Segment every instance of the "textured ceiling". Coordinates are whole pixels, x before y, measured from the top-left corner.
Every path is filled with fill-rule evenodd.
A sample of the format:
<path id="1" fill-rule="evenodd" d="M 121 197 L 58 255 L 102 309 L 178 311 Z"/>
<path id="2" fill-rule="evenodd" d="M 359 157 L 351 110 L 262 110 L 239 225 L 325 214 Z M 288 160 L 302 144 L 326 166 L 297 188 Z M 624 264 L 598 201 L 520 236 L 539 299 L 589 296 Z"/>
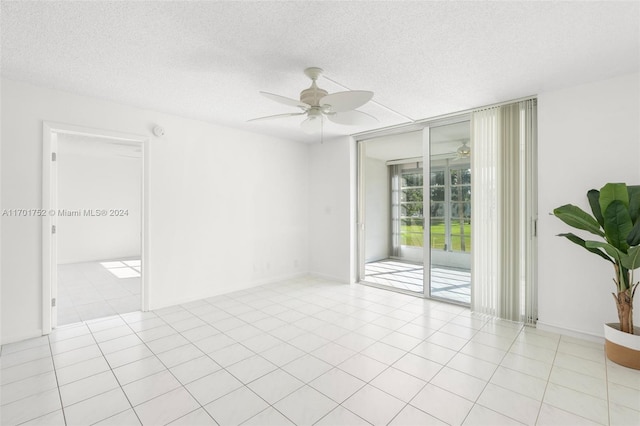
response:
<path id="1" fill-rule="evenodd" d="M 259 89 L 294 98 L 310 83 L 301 71 L 308 66 L 323 67 L 328 78 L 350 88 L 375 91 L 374 100 L 402 115 L 371 103 L 361 109 L 381 119 L 377 126 L 349 127 L 329 123 L 325 127 L 325 138 L 406 122 L 410 118 L 421 119 L 632 72 L 638 72 L 640 59 L 640 2 L 372 2 L 263 2 L 51 2 L 1 1 L 2 76 L 31 83 L 304 142 L 318 141 L 318 136 L 307 136 L 299 130 L 300 117 L 285 118 L 277 121 L 246 123 L 251 118 L 294 111 L 258 95 Z M 317 83 L 330 92 L 345 90 L 323 77 Z"/>

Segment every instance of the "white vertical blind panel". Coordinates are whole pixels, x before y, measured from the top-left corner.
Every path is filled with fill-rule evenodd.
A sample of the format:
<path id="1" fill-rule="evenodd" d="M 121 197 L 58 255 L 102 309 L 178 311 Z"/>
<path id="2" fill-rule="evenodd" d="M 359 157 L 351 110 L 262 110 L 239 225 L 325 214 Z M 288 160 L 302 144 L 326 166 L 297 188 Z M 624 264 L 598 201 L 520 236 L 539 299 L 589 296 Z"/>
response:
<path id="1" fill-rule="evenodd" d="M 535 238 L 533 231 L 537 212 L 535 185 L 535 129 L 536 125 L 535 99 L 474 112 L 471 121 L 473 150 L 472 155 L 472 243 L 472 292 L 471 307 L 474 312 L 510 320 L 534 323 L 536 319 Z"/>
<path id="2" fill-rule="evenodd" d="M 499 225 L 497 208 L 498 164 L 498 109 L 488 109 L 473 113 L 471 123 L 472 153 L 471 158 L 472 180 L 472 250 L 472 283 L 471 306 L 473 311 L 487 315 L 496 316 L 498 299 L 497 288 L 495 284 L 498 280 L 498 243 L 500 230 Z"/>
<path id="3" fill-rule="evenodd" d="M 499 108 L 499 118 L 500 130 L 498 134 L 499 155 L 498 166 L 500 171 L 499 188 L 497 202 L 501 227 L 499 246 L 499 268 L 500 272 L 498 280 L 499 296 L 498 317 L 515 321 L 520 321 L 520 291 L 522 279 L 520 272 L 523 265 L 521 255 L 522 251 L 521 214 L 521 206 L 520 139 L 519 135 L 520 123 L 520 109 L 518 104 L 510 104 Z"/>

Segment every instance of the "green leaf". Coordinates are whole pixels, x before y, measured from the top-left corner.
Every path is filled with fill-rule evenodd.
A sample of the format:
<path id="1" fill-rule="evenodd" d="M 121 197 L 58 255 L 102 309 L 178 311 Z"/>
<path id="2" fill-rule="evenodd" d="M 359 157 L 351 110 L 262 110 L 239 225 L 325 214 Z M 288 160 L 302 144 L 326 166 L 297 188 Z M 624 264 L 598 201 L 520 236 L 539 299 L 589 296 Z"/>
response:
<path id="1" fill-rule="evenodd" d="M 620 263 L 621 259 L 625 254 L 615 247 L 608 243 L 601 242 L 595 241 L 585 241 L 585 248 L 601 248 L 619 263 Z"/>
<path id="2" fill-rule="evenodd" d="M 627 186 L 628 193 L 629 197 L 629 211 L 631 218 L 632 222 L 635 224 L 640 216 L 640 186 Z"/>
<path id="3" fill-rule="evenodd" d="M 621 264 L 626 268 L 630 270 L 636 269 L 636 268 L 640 267 L 640 246 L 636 246 L 629 249 L 627 255 L 621 258 Z"/>
<path id="4" fill-rule="evenodd" d="M 604 220 L 600 206 L 599 202 L 600 194 L 598 190 L 593 189 L 588 191 L 587 195 L 592 212 L 598 223 L 602 226 L 604 225 Z"/>
<path id="5" fill-rule="evenodd" d="M 568 204 L 569 205 L 564 205 L 554 209 L 553 214 L 567 224 L 575 228 L 587 231 L 599 236 L 604 237 L 605 235 L 602 231 L 598 222 L 590 215 L 578 207 L 577 206 Z"/>
<path id="6" fill-rule="evenodd" d="M 637 221 L 627 236 L 626 241 L 629 246 L 638 246 L 640 243 L 640 221 Z"/>
<path id="7" fill-rule="evenodd" d="M 626 184 L 622 183 L 608 183 L 601 188 L 599 200 L 601 212 L 605 213 L 608 207 L 613 201 L 618 200 L 622 202 L 626 209 L 629 207 L 629 195 L 627 189 Z"/>
<path id="8" fill-rule="evenodd" d="M 595 254 L 612 263 L 613 263 L 613 260 L 598 248 L 591 248 L 586 246 L 586 241 L 572 233 L 568 233 L 564 234 L 560 234 L 557 236 L 565 237 L 576 244 Z"/>
<path id="9" fill-rule="evenodd" d="M 628 207 L 624 205 L 622 201 L 618 200 L 612 201 L 604 212 L 604 217 L 605 221 L 604 228 L 607 241 L 612 245 L 626 253 L 629 246 L 627 242 L 627 238 L 633 227 L 629 214 Z"/>

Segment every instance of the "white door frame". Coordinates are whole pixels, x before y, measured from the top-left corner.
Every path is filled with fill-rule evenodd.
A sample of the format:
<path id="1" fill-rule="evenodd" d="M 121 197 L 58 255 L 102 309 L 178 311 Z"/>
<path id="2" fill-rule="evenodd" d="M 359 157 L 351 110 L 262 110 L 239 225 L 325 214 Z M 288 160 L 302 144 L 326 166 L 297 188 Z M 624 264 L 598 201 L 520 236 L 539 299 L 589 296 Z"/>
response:
<path id="1" fill-rule="evenodd" d="M 431 231 L 430 184 L 431 162 L 431 146 L 430 131 L 431 127 L 427 124 L 422 130 L 422 140 L 423 144 L 422 148 L 423 158 L 423 245 L 423 298 L 431 298 Z"/>
<path id="2" fill-rule="evenodd" d="M 149 137 L 141 135 L 123 133 L 107 130 L 89 128 L 45 121 L 43 125 L 43 164 L 42 199 L 42 334 L 49 334 L 57 325 L 57 309 L 52 300 L 57 297 L 57 237 L 54 230 L 57 225 L 58 198 L 57 175 L 57 163 L 55 159 L 58 146 L 57 134 L 68 134 L 113 139 L 123 142 L 139 145 L 141 149 L 142 161 L 141 200 L 141 259 L 142 263 L 141 274 L 141 310 L 146 312 L 149 308 L 149 284 L 148 261 L 149 257 L 148 244 L 148 216 L 149 212 L 148 187 L 148 149 Z"/>

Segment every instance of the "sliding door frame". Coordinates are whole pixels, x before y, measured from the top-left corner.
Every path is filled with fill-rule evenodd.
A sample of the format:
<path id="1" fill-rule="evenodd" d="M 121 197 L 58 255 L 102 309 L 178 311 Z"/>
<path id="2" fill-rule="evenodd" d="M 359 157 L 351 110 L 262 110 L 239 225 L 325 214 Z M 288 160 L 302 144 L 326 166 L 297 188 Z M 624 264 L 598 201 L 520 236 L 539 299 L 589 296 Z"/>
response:
<path id="1" fill-rule="evenodd" d="M 423 298 L 432 298 L 431 291 L 431 230 L 430 185 L 431 163 L 430 157 L 431 149 L 430 131 L 431 126 L 428 124 L 423 127 L 422 132 L 423 174 L 423 240 Z"/>
<path id="2" fill-rule="evenodd" d="M 431 296 L 431 271 L 430 198 L 429 185 L 423 184 L 423 211 L 427 213 L 424 217 L 425 225 L 423 236 L 423 294 L 393 287 L 367 282 L 365 278 L 365 235 L 366 219 L 364 192 L 364 174 L 365 142 L 376 137 L 397 135 L 417 131 L 422 131 L 422 150 L 423 178 L 425 182 L 429 182 L 431 149 L 430 142 L 430 129 L 471 120 L 471 112 L 463 112 L 454 114 L 379 131 L 368 132 L 353 136 L 357 145 L 357 210 L 356 221 L 357 237 L 356 258 L 358 263 L 356 268 L 358 282 L 367 285 L 397 292 L 464 306 L 469 306 L 467 304 L 447 299 Z"/>
<path id="3" fill-rule="evenodd" d="M 424 203 L 425 218 L 424 241 L 423 245 L 424 249 L 424 257 L 423 262 L 424 266 L 423 287 L 424 298 L 432 299 L 466 307 L 470 304 L 431 295 L 431 266 L 432 262 L 431 249 L 431 220 L 430 197 L 430 186 L 425 183 L 430 182 L 431 166 L 431 146 L 430 131 L 435 128 L 441 127 L 464 122 L 470 122 L 471 117 L 471 113 L 461 113 L 443 118 L 425 122 L 423 129 L 423 169 L 425 184 L 423 198 Z M 473 240 L 471 243 L 471 250 L 473 250 Z M 473 278 L 471 281 L 471 290 L 473 285 Z M 473 274 L 473 269 L 470 273 Z"/>

